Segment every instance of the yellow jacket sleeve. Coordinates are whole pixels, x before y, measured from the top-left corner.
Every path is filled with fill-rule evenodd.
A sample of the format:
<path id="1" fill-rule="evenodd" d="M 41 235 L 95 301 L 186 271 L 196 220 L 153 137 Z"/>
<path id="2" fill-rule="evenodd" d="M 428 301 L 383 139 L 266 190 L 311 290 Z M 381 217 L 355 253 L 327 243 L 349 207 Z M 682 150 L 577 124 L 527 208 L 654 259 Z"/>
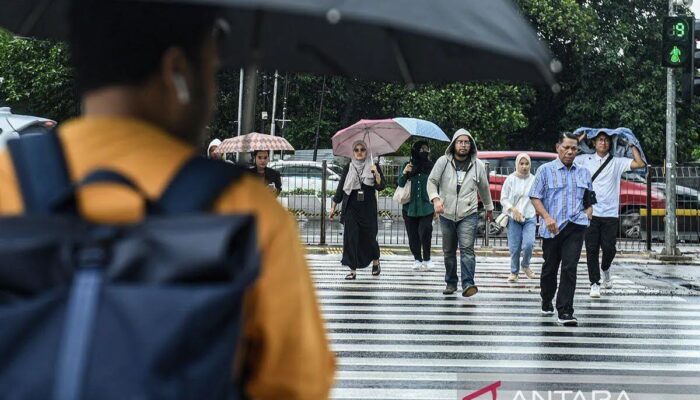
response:
<path id="1" fill-rule="evenodd" d="M 255 285 L 247 295 L 244 309 L 246 324 L 244 341 L 242 346 L 243 368 L 242 372 L 246 382 L 246 393 L 254 399 L 310 399 L 327 399 L 332 385 L 335 367 L 333 355 L 330 351 L 309 271 L 299 239 L 297 226 L 290 214 L 279 205 L 269 190 L 256 182 L 236 186 L 219 201 L 218 209 L 223 212 L 250 211 L 241 209 L 241 204 L 257 204 L 252 210 L 257 220 L 259 244 L 262 254 L 261 274 Z M 242 189 L 248 199 L 241 201 Z"/>

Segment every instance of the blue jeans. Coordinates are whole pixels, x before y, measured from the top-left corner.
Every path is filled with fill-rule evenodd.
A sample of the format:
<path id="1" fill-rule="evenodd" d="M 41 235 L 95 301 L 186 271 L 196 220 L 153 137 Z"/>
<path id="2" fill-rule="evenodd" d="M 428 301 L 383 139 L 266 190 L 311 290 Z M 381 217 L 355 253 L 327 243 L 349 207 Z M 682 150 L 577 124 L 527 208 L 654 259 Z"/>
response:
<path id="1" fill-rule="evenodd" d="M 508 244 L 511 257 L 511 273 L 518 274 L 520 270 L 520 266 L 529 267 L 535 239 L 536 217 L 527 218 L 521 223 L 514 220 L 513 218 L 509 217 L 508 230 Z M 522 265 L 520 261 L 521 251 L 522 253 Z"/>
<path id="2" fill-rule="evenodd" d="M 457 264 L 456 257 L 456 251 L 458 243 L 460 251 L 462 290 L 474 284 L 475 265 L 476 263 L 475 258 L 474 247 L 478 223 L 478 214 L 476 213 L 455 222 L 440 216 L 440 222 L 443 240 L 442 243 L 446 273 L 445 276 L 445 282 L 450 286 L 457 287 L 458 279 L 456 271 Z"/>

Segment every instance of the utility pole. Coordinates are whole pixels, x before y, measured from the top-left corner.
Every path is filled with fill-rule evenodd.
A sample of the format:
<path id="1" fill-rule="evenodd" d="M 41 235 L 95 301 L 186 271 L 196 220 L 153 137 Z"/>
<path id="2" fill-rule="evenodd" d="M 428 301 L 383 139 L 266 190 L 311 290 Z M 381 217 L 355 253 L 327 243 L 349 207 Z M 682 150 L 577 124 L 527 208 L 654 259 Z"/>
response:
<path id="1" fill-rule="evenodd" d="M 272 111 L 271 120 L 271 125 L 270 132 L 272 136 L 275 136 L 276 126 L 275 120 L 276 114 L 277 91 L 278 87 L 278 79 L 279 75 L 277 70 L 275 70 L 274 78 L 273 97 Z M 274 160 L 274 151 L 270 151 L 270 160 Z"/>
<path id="2" fill-rule="evenodd" d="M 675 71 L 674 68 L 667 68 L 667 90 L 666 133 L 665 185 L 666 189 L 665 229 L 664 233 L 665 239 L 664 247 L 662 254 L 669 256 L 681 255 L 677 247 L 676 188 L 676 93 Z M 675 6 L 679 0 L 669 0 L 669 16 L 675 16 Z M 651 217 L 651 212 L 648 212 L 648 216 Z"/>
<path id="3" fill-rule="evenodd" d="M 238 105 L 237 136 L 241 135 L 242 111 L 243 103 L 243 99 L 244 77 L 244 69 L 240 67 L 239 78 L 239 84 Z M 236 152 L 236 162 L 239 162 L 239 152 Z"/>
<path id="4" fill-rule="evenodd" d="M 319 112 L 318 117 L 315 137 L 313 157 L 313 162 L 317 161 L 317 155 L 319 136 L 321 118 L 322 114 L 323 102 L 325 90 L 325 75 L 323 79 L 321 95 L 320 100 Z"/>
<path id="5" fill-rule="evenodd" d="M 244 79 L 244 69 L 240 67 L 239 82 L 238 107 L 238 111 L 237 132 L 237 136 L 241 136 L 241 127 L 242 117 L 243 101 Z"/>
<path id="6" fill-rule="evenodd" d="M 260 133 L 265 133 L 266 129 L 265 126 L 265 122 L 268 118 L 267 107 L 267 82 L 269 77 L 263 73 L 261 75 L 262 80 L 261 91 L 260 95 L 262 101 L 261 122 L 261 126 Z"/>
<path id="7" fill-rule="evenodd" d="M 276 126 L 275 124 L 277 95 L 278 83 L 278 79 L 279 75 L 277 70 L 275 70 L 274 78 L 273 99 L 272 109 L 271 124 L 271 129 L 270 131 L 272 136 L 275 136 Z"/>
<path id="8" fill-rule="evenodd" d="M 285 126 L 286 122 L 290 122 L 292 121 L 286 118 L 287 103 L 288 91 L 288 74 L 285 74 L 284 80 L 283 101 L 282 114 L 282 118 L 278 120 L 281 124 L 280 131 L 280 136 L 284 137 L 285 133 Z M 284 151 L 281 151 L 280 155 L 280 159 L 284 159 Z"/>
<path id="9" fill-rule="evenodd" d="M 284 133 L 285 123 L 287 122 L 291 122 L 291 120 L 287 119 L 286 118 L 287 103 L 288 93 L 288 74 L 285 74 L 284 83 L 285 83 L 284 88 L 283 99 L 282 118 L 277 121 L 281 122 L 281 136 L 284 137 Z"/>
<path id="10" fill-rule="evenodd" d="M 245 101 L 243 124 L 243 134 L 247 134 L 252 132 L 254 128 L 255 110 L 255 104 L 257 80 L 257 72 L 255 66 L 247 66 L 245 69 L 244 80 L 245 78 L 244 91 Z"/>

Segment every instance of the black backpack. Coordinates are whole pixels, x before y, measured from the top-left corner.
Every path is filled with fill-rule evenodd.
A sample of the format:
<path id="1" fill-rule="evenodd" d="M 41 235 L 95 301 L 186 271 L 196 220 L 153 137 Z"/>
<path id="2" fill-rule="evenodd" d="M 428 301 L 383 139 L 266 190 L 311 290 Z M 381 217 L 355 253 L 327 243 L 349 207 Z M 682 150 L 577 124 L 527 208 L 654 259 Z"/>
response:
<path id="1" fill-rule="evenodd" d="M 0 393 L 3 399 L 234 399 L 242 397 L 242 382 L 232 379 L 232 365 L 242 332 L 241 307 L 245 290 L 257 279 L 260 261 L 254 218 L 248 215 L 215 215 L 207 213 L 218 196 L 241 175 L 242 169 L 234 165 L 198 157 L 191 158 L 178 173 L 158 201 L 146 201 L 147 216 L 141 222 L 126 226 L 94 225 L 81 218 L 76 211 L 75 193 L 78 188 L 98 182 L 123 184 L 142 194 L 130 180 L 112 171 L 94 171 L 79 183 L 71 183 L 59 141 L 55 134 L 28 135 L 8 143 L 26 209 L 24 216 L 0 218 Z"/>

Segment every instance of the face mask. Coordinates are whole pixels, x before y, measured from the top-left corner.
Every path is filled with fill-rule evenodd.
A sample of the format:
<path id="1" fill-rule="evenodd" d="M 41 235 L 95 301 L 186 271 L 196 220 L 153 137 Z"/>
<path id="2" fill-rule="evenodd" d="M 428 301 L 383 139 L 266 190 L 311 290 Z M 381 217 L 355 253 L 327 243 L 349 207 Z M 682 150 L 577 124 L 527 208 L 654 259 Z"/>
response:
<path id="1" fill-rule="evenodd" d="M 422 160 L 427 160 L 429 155 L 429 153 L 427 152 L 419 152 L 418 155 L 419 159 Z"/>

